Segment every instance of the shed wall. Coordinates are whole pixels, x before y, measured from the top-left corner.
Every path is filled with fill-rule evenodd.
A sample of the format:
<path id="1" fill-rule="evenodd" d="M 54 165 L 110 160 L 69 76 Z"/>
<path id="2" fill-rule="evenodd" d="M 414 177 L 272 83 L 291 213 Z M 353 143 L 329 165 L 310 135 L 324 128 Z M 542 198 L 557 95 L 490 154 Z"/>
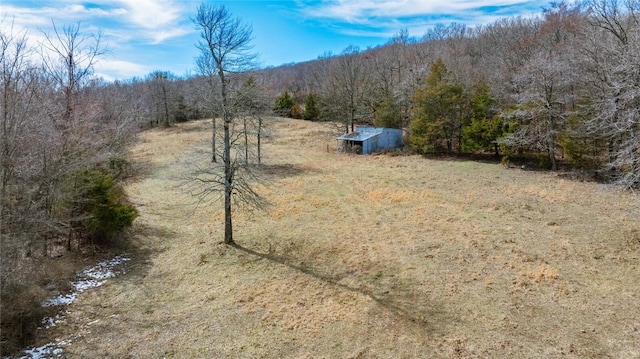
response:
<path id="1" fill-rule="evenodd" d="M 375 136 L 363 141 L 362 154 L 369 154 L 375 151 L 376 151 L 377 145 L 377 138 L 380 136 Z"/>
<path id="2" fill-rule="evenodd" d="M 402 138 L 403 134 L 402 130 L 387 128 L 378 128 L 370 126 L 357 126 L 355 132 L 356 136 L 349 137 L 345 135 L 338 138 L 353 144 L 357 143 L 361 143 L 361 154 L 369 154 L 384 149 L 398 148 L 402 146 Z"/>
<path id="3" fill-rule="evenodd" d="M 382 134 L 378 138 L 377 144 L 379 149 L 386 149 L 397 148 L 402 146 L 402 130 L 388 128 L 384 128 Z"/>

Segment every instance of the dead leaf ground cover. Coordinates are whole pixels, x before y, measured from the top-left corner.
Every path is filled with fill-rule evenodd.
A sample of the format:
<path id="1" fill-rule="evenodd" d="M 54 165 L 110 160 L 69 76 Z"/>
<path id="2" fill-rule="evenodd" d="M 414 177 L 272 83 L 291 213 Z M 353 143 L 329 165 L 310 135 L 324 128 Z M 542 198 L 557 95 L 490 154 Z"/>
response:
<path id="1" fill-rule="evenodd" d="M 536 173 L 479 162 L 427 159 L 417 156 L 356 156 L 336 152 L 333 133 L 321 124 L 293 120 L 273 119 L 274 132 L 267 140 L 263 152 L 268 184 L 258 189 L 272 204 L 264 213 L 235 214 L 235 248 L 221 244 L 223 226 L 220 203 L 193 209 L 194 199 L 181 190 L 180 180 L 189 170 L 187 159 L 206 152 L 209 128 L 205 121 L 145 132 L 131 152 L 138 166 L 145 166 L 144 176 L 128 185 L 127 192 L 140 211 L 132 236 L 133 258 L 130 272 L 83 296 L 71 307 L 67 322 L 50 334 L 73 339 L 64 352 L 70 357 L 334 358 L 499 357 L 640 358 L 640 231 L 638 202 L 634 195 L 597 184 L 565 180 L 552 173 Z"/>

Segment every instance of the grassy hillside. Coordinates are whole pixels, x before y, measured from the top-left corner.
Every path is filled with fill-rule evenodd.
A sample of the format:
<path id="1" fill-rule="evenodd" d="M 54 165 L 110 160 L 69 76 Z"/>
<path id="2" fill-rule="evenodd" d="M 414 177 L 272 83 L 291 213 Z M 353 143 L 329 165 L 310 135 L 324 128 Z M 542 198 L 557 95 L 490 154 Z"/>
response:
<path id="1" fill-rule="evenodd" d="M 95 290 L 84 293 L 72 307 L 67 323 L 55 329 L 52 335 L 73 340 L 64 350 L 71 357 L 328 358 L 499 357 L 640 358 L 640 211 L 633 195 L 596 184 L 566 180 L 554 173 L 538 173 L 467 161 L 431 160 L 416 156 L 361 156 L 336 153 L 334 135 L 321 124 L 279 119 L 263 150 L 269 184 L 258 189 L 272 203 L 265 213 L 235 215 L 235 237 L 239 248 L 222 245 L 223 220 L 220 202 L 194 209 L 194 199 L 181 190 L 180 182 L 196 158 L 206 158 L 209 123 L 198 122 L 144 132 L 132 153 L 146 174 L 126 189 L 141 213 L 135 225 L 130 272 Z"/>

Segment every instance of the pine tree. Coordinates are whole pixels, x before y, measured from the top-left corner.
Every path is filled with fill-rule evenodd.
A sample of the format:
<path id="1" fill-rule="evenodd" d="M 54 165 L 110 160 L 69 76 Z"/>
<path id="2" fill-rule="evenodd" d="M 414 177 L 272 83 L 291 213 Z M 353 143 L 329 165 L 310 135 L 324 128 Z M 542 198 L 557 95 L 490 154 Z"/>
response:
<path id="1" fill-rule="evenodd" d="M 490 94 L 489 87 L 485 82 L 481 80 L 476 85 L 470 99 L 470 111 L 469 116 L 464 119 L 463 124 L 462 136 L 463 140 L 462 146 L 464 151 L 470 151 L 485 150 L 489 151 L 493 150 L 498 156 L 498 146 L 497 142 L 504 134 L 504 121 L 496 113 L 494 109 L 494 100 Z"/>
<path id="2" fill-rule="evenodd" d="M 374 122 L 377 127 L 398 128 L 402 128 L 402 121 L 399 110 L 392 96 L 386 96 L 376 110 L 374 118 Z"/>
<path id="3" fill-rule="evenodd" d="M 453 147 L 456 139 L 460 147 L 461 125 L 461 118 L 465 100 L 462 86 L 452 83 L 448 77 L 448 71 L 443 61 L 439 59 L 431 65 L 429 74 L 426 78 L 423 85 L 416 90 L 414 97 L 415 114 L 411 124 L 411 130 L 410 145 L 420 153 L 441 153 L 445 151 L 449 154 L 453 152 Z"/>
<path id="4" fill-rule="evenodd" d="M 317 95 L 310 93 L 305 99 L 305 108 L 303 114 L 303 119 L 307 120 L 314 121 L 318 120 L 319 116 L 318 102 Z"/>
<path id="5" fill-rule="evenodd" d="M 278 96 L 275 100 L 275 104 L 273 110 L 278 114 L 284 116 L 291 117 L 291 111 L 295 104 L 295 101 L 286 90 L 282 95 Z"/>

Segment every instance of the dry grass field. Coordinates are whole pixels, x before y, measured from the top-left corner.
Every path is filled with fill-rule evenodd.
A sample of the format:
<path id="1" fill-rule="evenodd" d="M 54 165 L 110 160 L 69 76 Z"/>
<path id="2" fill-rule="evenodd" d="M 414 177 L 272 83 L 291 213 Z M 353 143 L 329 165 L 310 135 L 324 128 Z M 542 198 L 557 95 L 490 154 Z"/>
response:
<path id="1" fill-rule="evenodd" d="M 106 358 L 631 358 L 640 358 L 640 210 L 635 196 L 603 185 L 569 180 L 555 173 L 534 172 L 487 163 L 386 155 L 360 156 L 335 152 L 334 134 L 322 124 L 274 118 L 272 134 L 263 149 L 268 184 L 258 189 L 271 203 L 267 210 L 249 215 L 237 213 L 234 220 L 237 248 L 222 244 L 222 204 L 214 203 L 194 209 L 194 199 L 182 190 L 180 178 L 188 175 L 190 158 L 206 158 L 210 122 L 196 122 L 144 132 L 132 152 L 137 165 L 144 168 L 144 174 L 127 186 L 128 195 L 141 211 L 133 229 L 130 271 L 101 287 L 84 293 L 70 309 L 66 323 L 53 329 L 51 335 L 72 340 L 64 349 L 67 357 Z"/>

